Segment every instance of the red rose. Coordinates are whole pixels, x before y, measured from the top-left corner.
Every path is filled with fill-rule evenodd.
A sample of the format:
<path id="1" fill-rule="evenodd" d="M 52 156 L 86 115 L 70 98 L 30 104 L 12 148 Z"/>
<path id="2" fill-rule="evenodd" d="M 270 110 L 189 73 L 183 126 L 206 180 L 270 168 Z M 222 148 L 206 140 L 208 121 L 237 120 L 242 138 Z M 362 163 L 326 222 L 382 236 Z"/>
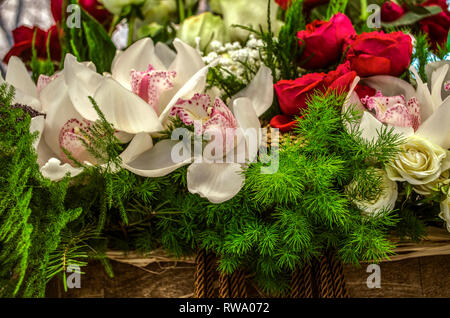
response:
<path id="1" fill-rule="evenodd" d="M 442 47 L 446 46 L 447 39 L 450 26 L 450 13 L 447 5 L 445 0 L 429 0 L 424 3 L 420 5 L 424 7 L 431 6 L 440 6 L 443 11 L 438 14 L 421 20 L 419 23 L 422 31 L 428 34 L 429 40 L 430 38 L 432 48 L 436 51 L 438 43 Z"/>
<path id="2" fill-rule="evenodd" d="M 79 5 L 87 12 L 99 22 L 104 25 L 108 25 L 111 20 L 112 16 L 97 0 L 79 0 Z M 52 14 L 56 22 L 60 22 L 62 19 L 62 15 L 63 9 L 62 7 L 64 0 L 51 0 L 51 8 Z"/>
<path id="3" fill-rule="evenodd" d="M 355 72 L 351 71 L 349 62 L 339 65 L 337 69 L 328 73 L 310 73 L 294 80 L 282 80 L 275 84 L 274 87 L 277 95 L 281 110 L 283 114 L 275 116 L 270 123 L 272 127 L 279 128 L 281 132 L 286 132 L 292 130 L 296 123 L 295 116 L 299 116 L 302 109 L 307 108 L 307 101 L 311 95 L 317 92 L 326 92 L 330 90 L 337 90 L 341 92 L 348 91 L 351 84 L 356 76 Z"/>
<path id="4" fill-rule="evenodd" d="M 61 47 L 59 42 L 58 29 L 56 25 L 53 25 L 48 31 L 44 31 L 37 27 L 32 28 L 25 26 L 21 26 L 12 31 L 14 43 L 13 47 L 9 51 L 5 56 L 3 60 L 7 65 L 11 56 L 17 56 L 24 61 L 30 61 L 32 56 L 32 45 L 34 32 L 36 32 L 35 45 L 38 58 L 45 59 L 47 58 L 47 41 L 49 36 L 50 38 L 49 47 L 51 60 L 58 61 L 61 59 Z"/>
<path id="5" fill-rule="evenodd" d="M 351 22 L 348 17 L 341 13 L 337 13 L 328 21 L 322 21 L 316 20 L 306 26 L 306 30 L 299 31 L 297 35 L 300 45 L 305 47 L 302 57 L 303 64 L 300 65 L 306 69 L 324 68 L 337 62 L 340 58 L 349 41 L 350 37 L 356 34 Z"/>
<path id="6" fill-rule="evenodd" d="M 396 3 L 391 1 L 390 1 L 383 3 L 383 4 L 381 8 L 381 20 L 385 22 L 391 22 L 396 20 L 402 16 L 404 15 L 405 11 L 403 8 Z"/>
<path id="7" fill-rule="evenodd" d="M 371 32 L 358 35 L 350 46 L 347 56 L 347 60 L 350 61 L 352 70 L 356 71 L 358 75 L 363 77 L 377 75 L 388 75 L 397 76 L 401 75 L 410 64 L 412 53 L 412 42 L 410 36 L 400 32 L 395 32 L 386 34 L 382 32 Z"/>

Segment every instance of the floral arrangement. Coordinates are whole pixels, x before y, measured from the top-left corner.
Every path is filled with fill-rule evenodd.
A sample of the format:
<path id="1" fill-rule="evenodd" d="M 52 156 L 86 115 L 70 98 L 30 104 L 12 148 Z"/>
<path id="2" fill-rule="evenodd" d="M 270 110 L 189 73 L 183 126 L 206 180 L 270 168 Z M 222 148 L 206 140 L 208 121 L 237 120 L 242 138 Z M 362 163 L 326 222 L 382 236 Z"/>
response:
<path id="1" fill-rule="evenodd" d="M 379 261 L 395 253 L 391 235 L 418 241 L 426 235 L 426 226 L 446 227 L 450 233 L 450 36 L 450 13 L 444 0 L 380 2 L 373 18 L 367 8 L 372 4 L 365 1 L 257 0 L 249 1 L 233 0 L 190 1 L 171 0 L 51 0 L 51 9 L 56 24 L 46 31 L 24 25 L 13 31 L 15 44 L 2 60 L 8 65 L 4 79 L 0 76 L 0 162 L 3 168 L 0 181 L 0 296 L 43 297 L 47 281 L 57 276 L 65 277 L 69 265 L 85 267 L 87 258 L 101 259 L 108 273 L 112 275 L 105 253 L 109 249 L 148 251 L 161 247 L 178 258 L 204 248 L 218 255 L 220 271 L 230 273 L 245 267 L 266 294 L 277 295 L 286 293 L 291 273 L 331 247 L 342 262 Z"/>

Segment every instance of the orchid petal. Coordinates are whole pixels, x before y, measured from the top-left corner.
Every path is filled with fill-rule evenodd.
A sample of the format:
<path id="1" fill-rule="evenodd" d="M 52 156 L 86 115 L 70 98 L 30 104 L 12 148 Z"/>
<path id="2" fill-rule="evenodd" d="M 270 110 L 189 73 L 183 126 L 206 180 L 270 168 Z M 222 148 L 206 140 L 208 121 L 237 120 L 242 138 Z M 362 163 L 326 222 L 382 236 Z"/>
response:
<path id="1" fill-rule="evenodd" d="M 416 134 L 421 136 L 425 138 L 431 142 L 440 146 L 445 149 L 450 148 L 450 98 L 447 98 L 441 106 L 424 122 L 422 124 L 417 131 Z"/>
<path id="2" fill-rule="evenodd" d="M 41 172 L 44 177 L 49 179 L 53 181 L 58 181 L 64 178 L 68 174 L 73 177 L 79 174 L 83 171 L 83 168 L 76 168 L 67 163 L 63 164 L 62 165 L 60 159 L 52 158 L 41 168 Z"/>
<path id="3" fill-rule="evenodd" d="M 189 99 L 197 93 L 202 93 L 206 86 L 206 78 L 210 67 L 213 67 L 216 63 L 214 62 L 204 67 L 188 80 L 177 92 L 170 100 L 167 104 L 164 100 L 164 94 L 161 95 L 160 100 L 160 104 L 165 106 L 161 113 L 159 117 L 160 122 L 164 123 L 171 111 L 173 106 L 177 103 L 179 99 Z"/>
<path id="4" fill-rule="evenodd" d="M 415 90 L 413 86 L 407 82 L 403 80 L 396 77 L 385 75 L 379 75 L 363 79 L 361 82 L 366 85 L 375 89 L 381 92 L 384 96 L 396 96 L 401 95 L 405 96 L 406 100 L 408 100 L 415 96 Z"/>
<path id="5" fill-rule="evenodd" d="M 15 56 L 12 56 L 9 61 L 8 68 L 5 80 L 8 84 L 12 85 L 15 89 L 14 102 L 20 104 L 29 106 L 38 111 L 41 111 L 41 105 L 38 96 L 37 88 L 30 76 L 25 66 L 21 60 Z"/>
<path id="6" fill-rule="evenodd" d="M 170 140 L 166 139 L 159 142 L 152 148 L 144 152 L 138 156 L 133 161 L 123 164 L 124 168 L 140 176 L 147 177 L 160 177 L 165 176 L 179 168 L 190 163 L 192 159 L 190 157 L 187 159 L 180 162 L 174 162 L 172 159 L 172 150 L 175 145 L 179 143 L 179 141 Z"/>
<path id="7" fill-rule="evenodd" d="M 69 120 L 74 119 L 82 120 L 82 116 L 75 109 L 70 99 L 68 89 L 65 83 L 64 76 L 60 76 L 47 85 L 41 92 L 40 96 L 43 108 L 47 110 L 47 115 L 45 123 L 45 129 L 44 138 L 46 143 L 54 154 L 58 156 L 62 154 L 59 137 L 61 129 Z"/>
<path id="8" fill-rule="evenodd" d="M 28 72 L 23 62 L 16 56 L 12 56 L 9 61 L 7 72 L 5 80 L 11 85 L 23 93 L 36 98 L 38 97 L 37 89 Z"/>
<path id="9" fill-rule="evenodd" d="M 38 136 L 33 142 L 33 147 L 36 151 L 37 149 L 39 144 L 44 130 L 45 122 L 45 116 L 38 116 L 31 119 L 30 128 L 30 133 L 33 134 L 33 133 L 38 132 Z"/>
<path id="10" fill-rule="evenodd" d="M 358 130 L 362 134 L 359 136 L 368 142 L 376 143 L 379 138 L 379 135 L 383 130 L 387 126 L 389 130 L 390 130 L 395 134 L 400 135 L 401 138 L 406 138 L 414 134 L 414 129 L 411 127 L 399 127 L 388 125 L 386 126 L 376 119 L 373 115 L 368 112 L 364 112 Z"/>
<path id="11" fill-rule="evenodd" d="M 134 134 L 142 132 L 156 132 L 163 129 L 159 121 L 155 110 L 139 97 L 126 89 L 113 79 L 109 78 L 104 78 L 101 85 L 94 94 L 94 98 L 105 117 L 117 130 Z M 96 115 L 86 119 L 93 121 L 99 119 L 97 112 Z"/>
<path id="12" fill-rule="evenodd" d="M 262 115 L 272 105 L 273 99 L 273 79 L 271 71 L 269 68 L 263 65 L 260 68 L 257 73 L 248 86 L 233 96 L 232 101 L 237 98 L 242 97 L 246 97 L 252 100 L 256 113 L 258 117 Z"/>
<path id="13" fill-rule="evenodd" d="M 155 50 L 153 42 L 150 38 L 145 38 L 136 42 L 120 54 L 116 54 L 116 57 L 112 65 L 112 77 L 129 90 L 131 90 L 131 70 L 140 71 L 144 71 L 148 69 L 149 65 L 151 65 L 156 69 L 165 69 L 163 64 L 159 59 L 155 53 Z"/>
<path id="14" fill-rule="evenodd" d="M 151 136 L 147 133 L 139 133 L 134 137 L 126 149 L 122 152 L 120 156 L 122 160 L 122 162 L 127 163 L 134 161 L 137 157 L 146 151 L 151 149 L 153 146 L 153 142 Z"/>
<path id="15" fill-rule="evenodd" d="M 64 77 L 68 90 L 70 98 L 75 108 L 82 116 L 88 120 L 94 121 L 98 119 L 98 115 L 93 106 L 88 96 L 93 96 L 95 92 L 101 84 L 103 77 L 85 63 L 79 63 L 73 55 L 67 54 L 65 59 L 64 68 Z"/>
<path id="16" fill-rule="evenodd" d="M 173 43 L 177 52 L 176 58 L 173 61 L 168 70 L 175 71 L 177 75 L 175 86 L 178 87 L 182 87 L 185 83 L 189 81 L 191 77 L 205 67 L 205 64 L 202 57 L 198 51 L 190 46 L 186 44 L 179 39 L 175 39 Z"/>
<path id="17" fill-rule="evenodd" d="M 175 59 L 177 55 L 176 53 L 165 44 L 161 42 L 157 42 L 155 46 L 155 52 L 157 56 L 163 64 L 164 65 L 166 69 L 168 69 Z"/>
<path id="18" fill-rule="evenodd" d="M 247 141 L 246 148 L 248 154 L 248 158 L 251 162 L 256 158 L 262 138 L 261 133 L 261 125 L 255 110 L 252 105 L 252 101 L 247 98 L 239 98 L 234 101 L 233 109 L 234 107 L 234 114 L 240 128 L 245 135 Z M 252 134 L 256 140 L 252 140 L 251 138 Z M 237 144 L 241 143 L 238 139 Z"/>
<path id="19" fill-rule="evenodd" d="M 431 96 L 433 101 L 435 105 L 441 105 L 442 103 L 441 91 L 442 89 L 443 83 L 449 69 L 449 65 L 447 64 L 432 72 L 431 81 L 432 85 L 431 90 Z"/>
<path id="20" fill-rule="evenodd" d="M 427 85 L 423 83 L 416 69 L 411 65 L 410 70 L 414 75 L 417 83 L 416 96 L 419 102 L 421 117 L 424 123 L 433 113 L 438 105 L 434 105 L 430 92 Z"/>
<path id="21" fill-rule="evenodd" d="M 202 197 L 206 198 L 213 203 L 222 203 L 232 198 L 239 193 L 244 184 L 245 179 L 241 165 L 236 163 L 194 163 L 189 166 L 187 174 L 187 185 L 190 192 L 194 194 L 198 194 Z"/>

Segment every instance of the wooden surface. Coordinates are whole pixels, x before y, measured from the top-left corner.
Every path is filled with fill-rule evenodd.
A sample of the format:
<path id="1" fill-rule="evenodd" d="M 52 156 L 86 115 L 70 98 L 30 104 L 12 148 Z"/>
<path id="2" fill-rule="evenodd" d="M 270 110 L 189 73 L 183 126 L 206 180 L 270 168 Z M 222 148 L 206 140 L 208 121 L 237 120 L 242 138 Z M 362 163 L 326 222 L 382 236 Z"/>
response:
<path id="1" fill-rule="evenodd" d="M 144 268 L 116 261 L 111 261 L 115 277 L 110 279 L 106 274 L 101 264 L 97 262 L 93 262 L 83 270 L 87 273 L 81 276 L 81 288 L 69 290 L 66 294 L 62 289 L 61 281 L 53 281 L 48 288 L 47 297 L 98 297 L 102 298 L 131 297 L 193 297 L 193 281 L 194 265 L 191 260 L 176 262 L 162 260 L 148 264 Z M 381 270 L 381 288 L 375 288 L 371 289 L 367 287 L 366 281 L 370 273 L 366 273 L 367 263 L 358 268 L 351 266 L 345 266 L 345 277 L 350 297 L 450 297 L 450 255 L 423 257 L 398 261 L 384 262 L 380 264 Z M 249 289 L 251 298 L 265 296 L 258 293 L 251 285 Z"/>

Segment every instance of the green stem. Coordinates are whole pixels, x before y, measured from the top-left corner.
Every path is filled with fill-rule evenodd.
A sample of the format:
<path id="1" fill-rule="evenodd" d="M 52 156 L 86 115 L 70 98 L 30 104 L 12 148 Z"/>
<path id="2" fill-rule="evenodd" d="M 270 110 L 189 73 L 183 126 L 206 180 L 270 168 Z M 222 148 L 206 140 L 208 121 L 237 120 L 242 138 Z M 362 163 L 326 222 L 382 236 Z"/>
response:
<path id="1" fill-rule="evenodd" d="M 134 29 L 135 23 L 136 18 L 135 17 L 131 17 L 129 20 L 128 40 L 128 46 L 130 46 L 133 42 Z"/>
<path id="2" fill-rule="evenodd" d="M 178 4 L 179 18 L 181 24 L 183 22 L 185 18 L 185 14 L 184 1 L 182 0 L 178 0 Z"/>
<path id="3" fill-rule="evenodd" d="M 366 21 L 368 16 L 367 5 L 367 0 L 360 0 L 361 6 L 361 14 L 360 18 L 362 21 Z"/>

